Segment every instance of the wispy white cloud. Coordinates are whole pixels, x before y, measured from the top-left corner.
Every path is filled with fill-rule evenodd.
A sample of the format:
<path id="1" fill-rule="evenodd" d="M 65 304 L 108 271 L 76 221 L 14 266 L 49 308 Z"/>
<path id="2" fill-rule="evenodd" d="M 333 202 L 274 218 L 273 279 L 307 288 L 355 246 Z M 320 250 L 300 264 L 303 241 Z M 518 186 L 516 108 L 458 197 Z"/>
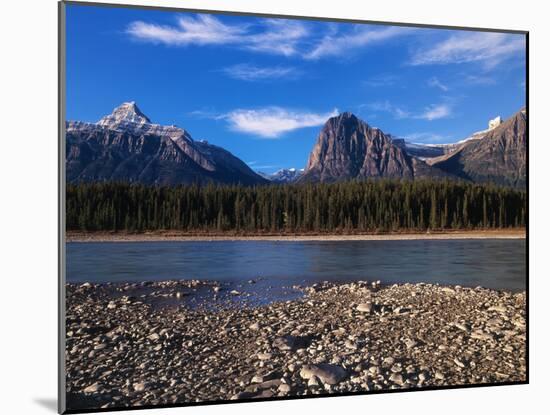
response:
<path id="1" fill-rule="evenodd" d="M 231 129 L 248 134 L 255 135 L 264 138 L 275 139 L 288 132 L 302 128 L 319 126 L 325 123 L 327 119 L 338 114 L 338 109 L 325 113 L 319 113 L 300 111 L 296 111 L 274 106 L 260 109 L 238 109 L 216 117 L 226 121 Z"/>
<path id="2" fill-rule="evenodd" d="M 433 77 L 428 80 L 428 85 L 431 87 L 437 88 L 441 90 L 442 91 L 447 92 L 449 89 L 449 87 L 441 82 L 437 77 Z"/>
<path id="3" fill-rule="evenodd" d="M 195 110 L 185 113 L 189 116 L 200 119 L 216 119 L 220 116 L 219 115 L 218 113 L 210 109 L 202 109 L 198 110 Z"/>
<path id="4" fill-rule="evenodd" d="M 231 23 L 209 15 L 198 14 L 191 16 L 178 16 L 174 24 L 166 25 L 141 21 L 134 21 L 127 26 L 125 32 L 133 39 L 152 43 L 172 46 L 207 45 L 229 45 L 252 51 L 287 56 L 295 56 L 310 60 L 347 55 L 352 49 L 364 48 L 372 44 L 379 44 L 387 40 L 413 32 L 416 29 L 401 27 L 384 27 L 369 25 L 347 25 L 345 29 L 335 25 L 327 24 L 320 33 L 318 27 L 312 31 L 313 26 L 307 22 L 283 19 L 262 19 L 253 24 L 243 23 Z"/>
<path id="5" fill-rule="evenodd" d="M 308 29 L 304 23 L 295 20 L 265 19 L 262 31 L 246 36 L 243 40 L 245 48 L 254 51 L 278 54 L 285 56 L 291 56 L 300 53 L 299 48 L 300 42 L 310 34 Z"/>
<path id="6" fill-rule="evenodd" d="M 450 117 L 452 112 L 450 106 L 446 104 L 435 104 L 427 107 L 420 113 L 413 117 L 415 118 L 422 119 L 430 121 Z"/>
<path id="7" fill-rule="evenodd" d="M 395 118 L 399 119 L 406 118 L 410 118 L 410 113 L 401 107 L 391 104 L 387 99 L 386 101 L 382 101 L 370 103 L 365 106 L 372 111 L 379 112 L 386 112 L 392 114 Z"/>
<path id="8" fill-rule="evenodd" d="M 260 25 L 240 24 L 226 24 L 212 16 L 199 14 L 195 16 L 179 16 L 176 21 L 176 25 L 161 25 L 139 21 L 131 22 L 126 29 L 126 33 L 135 39 L 152 43 L 173 46 L 204 45 L 233 45 L 250 50 L 287 56 L 295 55 L 298 51 L 297 46 L 298 42 L 310 33 L 302 22 L 286 20 L 264 19 Z"/>
<path id="9" fill-rule="evenodd" d="M 239 64 L 223 68 L 221 71 L 231 78 L 247 81 L 262 81 L 278 79 L 291 80 L 295 80 L 301 75 L 301 71 L 293 67 L 281 66 L 265 67 L 267 66 L 258 66 L 247 64 Z"/>
<path id="10" fill-rule="evenodd" d="M 349 53 L 350 49 L 355 49 L 378 43 L 400 36 L 411 33 L 415 29 L 402 27 L 396 27 L 374 28 L 370 26 L 356 25 L 353 31 L 345 33 L 334 33 L 327 35 L 310 51 L 304 55 L 305 58 L 314 60 L 327 57 L 340 56 Z"/>
<path id="11" fill-rule="evenodd" d="M 396 84 L 399 79 L 399 76 L 388 74 L 383 75 L 379 75 L 371 77 L 363 82 L 364 85 L 371 87 L 383 87 L 392 86 Z"/>
<path id="12" fill-rule="evenodd" d="M 240 42 L 242 37 L 246 35 L 247 27 L 243 25 L 228 25 L 224 24 L 214 17 L 207 15 L 198 15 L 195 17 L 178 17 L 176 26 L 161 25 L 139 21 L 135 21 L 129 24 L 126 30 L 128 34 L 137 39 L 154 43 L 158 43 L 175 46 L 184 46 L 192 44 L 203 45 L 236 43 Z"/>
<path id="13" fill-rule="evenodd" d="M 472 85 L 491 85 L 496 84 L 496 80 L 495 78 L 490 76 L 474 75 L 468 75 L 463 78 L 466 83 Z"/>
<path id="14" fill-rule="evenodd" d="M 491 69 L 497 66 L 501 63 L 525 51 L 525 43 L 524 36 L 511 34 L 482 32 L 463 32 L 453 35 L 438 43 L 432 44 L 416 51 L 411 58 L 410 64 L 415 65 L 446 64 L 454 64 L 474 62 L 480 62 L 485 69 Z"/>
<path id="15" fill-rule="evenodd" d="M 413 112 L 398 106 L 392 104 L 388 101 L 381 102 L 370 103 L 368 106 L 372 111 L 385 112 L 392 114 L 395 119 L 420 119 L 430 121 L 450 117 L 452 114 L 452 107 L 448 104 L 433 104 L 426 107 L 422 110 L 417 112 Z"/>

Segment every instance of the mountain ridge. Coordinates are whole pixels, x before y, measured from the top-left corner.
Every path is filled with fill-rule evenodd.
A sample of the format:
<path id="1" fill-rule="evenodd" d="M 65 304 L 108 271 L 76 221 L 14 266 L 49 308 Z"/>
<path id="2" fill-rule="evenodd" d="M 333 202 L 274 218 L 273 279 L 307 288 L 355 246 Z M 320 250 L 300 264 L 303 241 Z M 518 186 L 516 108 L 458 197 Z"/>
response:
<path id="1" fill-rule="evenodd" d="M 66 176 L 68 182 L 123 181 L 157 185 L 200 184 L 212 183 L 254 185 L 277 183 L 333 182 L 356 179 L 388 178 L 413 180 L 419 178 L 449 178 L 519 187 L 526 186 L 526 129 L 527 115 L 523 109 L 502 123 L 499 117 L 490 121 L 489 129 L 475 133 L 460 142 L 436 146 L 413 144 L 373 127 L 350 112 L 344 112 L 327 120 L 321 129 L 310 153 L 305 169 L 282 169 L 270 175 L 255 172 L 241 160 L 223 148 L 204 141 L 195 141 L 186 130 L 174 125 L 166 126 L 154 123 L 142 112 L 134 101 L 123 103 L 97 122 L 66 121 Z"/>
<path id="2" fill-rule="evenodd" d="M 522 109 L 493 129 L 489 131 L 478 140 L 472 140 L 465 142 L 455 151 L 447 155 L 434 160 L 432 166 L 464 179 L 476 182 L 519 187 L 526 187 L 527 181 L 527 112 Z"/>
<path id="3" fill-rule="evenodd" d="M 268 183 L 265 179 L 255 173 L 243 162 L 225 149 L 199 141 L 194 141 L 187 131 L 175 126 L 164 126 L 152 123 L 141 111 L 134 102 L 125 102 L 116 108 L 109 114 L 96 123 L 90 123 L 70 121 L 66 123 L 66 174 L 68 182 L 113 181 L 123 181 L 157 185 L 198 184 L 216 183 L 253 185 Z"/>

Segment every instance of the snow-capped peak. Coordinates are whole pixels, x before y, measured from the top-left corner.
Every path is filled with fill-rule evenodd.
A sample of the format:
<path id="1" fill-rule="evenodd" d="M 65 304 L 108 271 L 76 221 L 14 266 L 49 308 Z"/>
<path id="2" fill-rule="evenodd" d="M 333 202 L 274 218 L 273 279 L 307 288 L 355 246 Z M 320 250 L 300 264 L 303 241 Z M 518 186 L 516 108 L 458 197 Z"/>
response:
<path id="1" fill-rule="evenodd" d="M 116 127 L 129 125 L 137 125 L 150 124 L 151 120 L 144 114 L 143 114 L 134 101 L 125 102 L 113 110 L 112 113 L 102 118 L 97 124 L 106 127 Z"/>
<path id="2" fill-rule="evenodd" d="M 303 173 L 305 169 L 287 168 L 283 168 L 270 175 L 269 178 L 271 181 L 279 183 L 288 183 L 296 181 Z"/>
<path id="3" fill-rule="evenodd" d="M 166 126 L 158 124 L 153 124 L 149 118 L 142 112 L 134 101 L 121 103 L 121 105 L 114 109 L 112 113 L 102 118 L 96 123 L 86 123 L 70 121 L 67 124 L 67 131 L 89 129 L 105 129 L 143 135 L 151 135 L 164 136 L 174 140 L 182 138 L 187 141 L 194 141 L 187 131 L 174 125 Z"/>

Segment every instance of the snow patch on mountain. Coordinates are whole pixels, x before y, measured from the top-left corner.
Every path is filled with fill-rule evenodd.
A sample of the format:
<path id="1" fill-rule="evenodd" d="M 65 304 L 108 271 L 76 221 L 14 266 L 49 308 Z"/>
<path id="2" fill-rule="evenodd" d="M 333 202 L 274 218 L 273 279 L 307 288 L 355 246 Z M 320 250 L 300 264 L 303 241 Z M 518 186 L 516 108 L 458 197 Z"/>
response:
<path id="1" fill-rule="evenodd" d="M 454 143 L 444 143 L 440 144 L 424 143 L 418 143 L 410 142 L 405 138 L 394 137 L 390 135 L 393 143 L 399 147 L 405 150 L 411 155 L 423 160 L 442 156 L 455 151 L 464 144 L 473 140 L 480 140 L 488 133 L 497 127 L 502 123 L 502 117 L 498 116 L 488 121 L 488 129 L 475 132 L 467 137 Z"/>
<path id="2" fill-rule="evenodd" d="M 112 113 L 103 117 L 96 123 L 89 123 L 78 121 L 70 121 L 66 123 L 67 131 L 81 130 L 86 131 L 97 129 L 102 129 L 116 131 L 123 131 L 140 135 L 151 135 L 168 137 L 173 140 L 183 139 L 192 142 L 193 140 L 187 131 L 174 125 L 166 126 L 152 123 L 150 119 L 142 112 L 134 101 L 123 103 L 114 109 Z"/>

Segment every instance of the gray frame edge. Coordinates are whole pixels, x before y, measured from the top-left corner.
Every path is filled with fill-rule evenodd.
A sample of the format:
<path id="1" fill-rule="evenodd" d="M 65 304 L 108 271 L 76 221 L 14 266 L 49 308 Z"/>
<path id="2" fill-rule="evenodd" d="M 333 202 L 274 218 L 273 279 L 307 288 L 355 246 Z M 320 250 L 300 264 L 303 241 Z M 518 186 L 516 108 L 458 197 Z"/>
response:
<path id="1" fill-rule="evenodd" d="M 109 8 L 123 8 L 172 12 L 200 13 L 221 15 L 234 16 L 289 19 L 294 20 L 325 21 L 325 22 L 367 24 L 386 26 L 388 25 L 404 27 L 414 27 L 418 28 L 488 32 L 516 34 L 526 34 L 530 31 L 522 29 L 508 29 L 468 26 L 444 25 L 425 23 L 407 23 L 391 21 L 361 19 L 345 18 L 337 18 L 322 16 L 313 16 L 293 15 L 244 11 L 236 11 L 213 9 L 190 8 L 174 6 L 166 6 L 138 5 L 126 3 L 113 3 L 98 1 L 66 0 L 60 0 L 67 5 L 100 7 Z"/>
<path id="2" fill-rule="evenodd" d="M 66 275 L 65 260 L 66 256 L 65 213 L 66 208 L 65 199 L 65 132 L 66 64 L 66 5 L 64 1 L 58 2 L 58 413 L 62 414 L 67 410 L 66 403 L 66 367 L 65 363 L 66 329 L 65 321 L 66 309 L 66 290 L 65 285 Z"/>

